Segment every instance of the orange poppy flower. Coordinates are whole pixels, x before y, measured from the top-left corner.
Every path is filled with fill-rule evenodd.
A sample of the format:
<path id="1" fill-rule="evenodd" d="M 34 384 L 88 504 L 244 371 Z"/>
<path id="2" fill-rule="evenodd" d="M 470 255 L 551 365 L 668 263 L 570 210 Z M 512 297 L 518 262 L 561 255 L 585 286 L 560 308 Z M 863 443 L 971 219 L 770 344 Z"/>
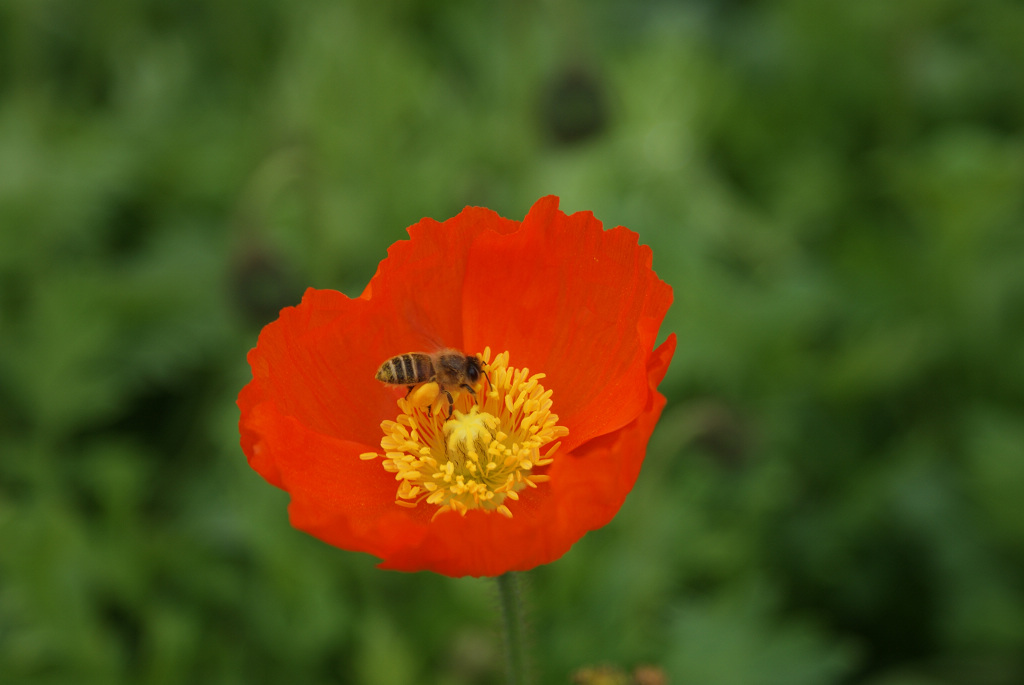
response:
<path id="1" fill-rule="evenodd" d="M 336 291 L 308 289 L 300 305 L 282 310 L 279 319 L 265 327 L 248 356 L 254 379 L 239 393 L 241 443 L 252 467 L 272 484 L 289 492 L 291 524 L 333 545 L 378 556 L 382 568 L 410 571 L 429 570 L 451 576 L 492 576 L 557 560 L 586 532 L 608 524 L 635 483 L 652 430 L 666 402 L 657 389 L 675 350 L 675 335 L 654 349 L 659 326 L 672 300 L 671 289 L 651 270 L 651 249 L 637 244 L 637 234 L 621 227 L 606 231 L 588 211 L 567 216 L 558 209 L 557 196 L 539 199 L 521 223 L 503 218 L 485 208 L 469 207 L 443 224 L 428 218 L 409 228 L 410 240 L 395 243 L 360 297 L 352 299 Z M 414 390 L 383 384 L 374 377 L 386 359 L 412 352 L 433 353 L 444 346 L 476 357 L 480 378 L 439 376 L 439 382 L 410 383 Z M 399 379 L 411 370 L 399 359 Z"/>

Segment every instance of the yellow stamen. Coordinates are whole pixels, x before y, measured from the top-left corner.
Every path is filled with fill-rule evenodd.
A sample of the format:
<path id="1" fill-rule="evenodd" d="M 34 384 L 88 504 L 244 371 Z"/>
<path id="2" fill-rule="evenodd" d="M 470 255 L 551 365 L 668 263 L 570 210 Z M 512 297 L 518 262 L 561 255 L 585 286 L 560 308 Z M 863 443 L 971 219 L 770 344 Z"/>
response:
<path id="1" fill-rule="evenodd" d="M 399 413 L 395 420 L 385 420 L 381 425 L 384 435 L 380 442 L 383 453 L 365 453 L 358 456 L 365 460 L 383 456 L 382 467 L 398 481 L 396 504 L 413 508 L 422 501 L 438 507 L 435 516 L 447 511 L 456 511 L 463 515 L 471 509 L 495 512 L 510 518 L 514 515 L 506 503 L 519 500 L 519 491 L 549 481 L 549 476 L 534 471 L 550 465 L 560 443 L 554 441 L 569 434 L 568 429 L 557 424 L 558 416 L 551 413 L 553 394 L 539 383 L 545 374 L 530 375 L 529 371 L 508 366 L 509 352 L 500 353 L 491 363 L 489 347 L 480 357 L 490 381 L 481 380 L 474 393 L 451 391 L 455 401 L 450 421 L 446 412 L 431 411 L 439 390 L 435 382 L 432 388 L 417 387 L 405 398 L 398 399 Z"/>

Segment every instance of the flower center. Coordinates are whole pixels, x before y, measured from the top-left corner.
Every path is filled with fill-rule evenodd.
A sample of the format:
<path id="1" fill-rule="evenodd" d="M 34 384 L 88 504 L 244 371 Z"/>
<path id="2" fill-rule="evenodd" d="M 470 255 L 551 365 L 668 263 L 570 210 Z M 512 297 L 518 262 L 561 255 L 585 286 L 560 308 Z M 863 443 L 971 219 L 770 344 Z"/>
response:
<path id="1" fill-rule="evenodd" d="M 519 491 L 549 480 L 548 476 L 534 471 L 550 464 L 560 443 L 548 444 L 569 434 L 567 428 L 557 425 L 558 417 L 550 412 L 552 392 L 541 385 L 542 373 L 530 375 L 529 369 L 517 369 L 508 365 L 509 352 L 500 353 L 491 363 L 489 347 L 480 357 L 489 380 L 481 379 L 474 393 L 449 389 L 455 399 L 450 420 L 447 399 L 432 382 L 416 387 L 407 398 L 398 399 L 399 414 L 396 419 L 382 422 L 383 469 L 395 475 L 398 484 L 396 504 L 414 508 L 423 500 L 438 507 L 435 516 L 451 509 L 464 515 L 470 509 L 498 512 L 511 518 L 512 514 L 505 500 L 519 500 Z M 364 453 L 359 458 L 372 459 L 382 456 L 377 453 Z"/>

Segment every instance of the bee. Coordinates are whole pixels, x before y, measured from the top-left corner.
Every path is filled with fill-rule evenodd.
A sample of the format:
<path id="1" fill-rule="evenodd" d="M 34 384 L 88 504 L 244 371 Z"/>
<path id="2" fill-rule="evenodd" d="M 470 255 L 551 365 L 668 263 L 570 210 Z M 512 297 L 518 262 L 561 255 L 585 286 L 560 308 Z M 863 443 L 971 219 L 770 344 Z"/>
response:
<path id="1" fill-rule="evenodd" d="M 478 357 L 449 348 L 441 350 L 433 354 L 418 352 L 407 353 L 395 356 L 382 363 L 374 378 L 388 385 L 408 385 L 407 398 L 417 385 L 433 382 L 437 383 L 440 393 L 444 394 L 448 403 L 448 418 L 452 417 L 454 400 L 451 392 L 464 389 L 472 393 L 476 392 L 475 387 L 483 375 L 490 382 L 482 363 Z"/>

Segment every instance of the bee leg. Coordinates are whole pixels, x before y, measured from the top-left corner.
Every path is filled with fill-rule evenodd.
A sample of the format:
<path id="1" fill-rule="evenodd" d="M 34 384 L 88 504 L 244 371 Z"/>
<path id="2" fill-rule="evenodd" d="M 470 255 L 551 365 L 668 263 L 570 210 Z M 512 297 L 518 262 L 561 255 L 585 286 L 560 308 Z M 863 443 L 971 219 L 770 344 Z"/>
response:
<path id="1" fill-rule="evenodd" d="M 468 391 L 470 394 L 474 399 L 475 401 L 476 395 L 476 390 L 467 384 L 462 384 L 460 387 Z"/>
<path id="2" fill-rule="evenodd" d="M 452 396 L 450 392 L 445 388 L 443 391 L 448 401 L 449 407 L 448 419 L 451 419 L 453 412 L 453 405 L 454 401 Z"/>
<path id="3" fill-rule="evenodd" d="M 407 393 L 405 398 L 408 399 L 408 398 L 412 391 L 415 387 L 414 385 L 408 385 L 407 388 L 408 388 Z"/>

